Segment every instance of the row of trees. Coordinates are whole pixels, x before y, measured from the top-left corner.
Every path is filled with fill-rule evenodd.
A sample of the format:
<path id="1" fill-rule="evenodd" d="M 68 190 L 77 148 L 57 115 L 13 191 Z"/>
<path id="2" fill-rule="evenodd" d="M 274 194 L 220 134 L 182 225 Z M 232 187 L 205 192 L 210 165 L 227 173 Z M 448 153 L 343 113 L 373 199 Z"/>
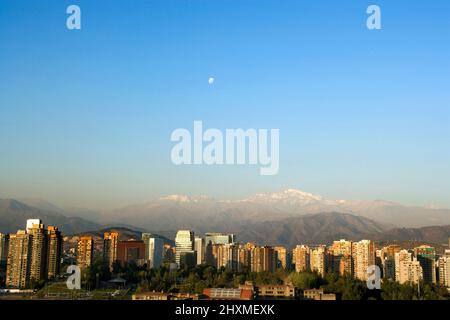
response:
<path id="1" fill-rule="evenodd" d="M 409 284 L 401 284 L 397 282 L 386 280 L 382 282 L 381 290 L 369 290 L 365 282 L 346 276 L 342 277 L 332 273 L 328 273 L 324 277 L 314 272 L 298 272 L 279 269 L 274 272 L 234 272 L 225 268 L 218 269 L 212 266 L 202 265 L 189 269 L 170 271 L 166 265 L 156 269 L 149 269 L 145 266 L 140 267 L 133 264 L 125 265 L 115 264 L 113 268 L 113 276 L 124 278 L 137 292 L 146 291 L 182 292 L 201 293 L 205 287 L 236 287 L 246 281 L 252 281 L 255 285 L 264 284 L 281 284 L 287 282 L 291 282 L 300 290 L 316 288 L 323 288 L 326 293 L 335 293 L 338 299 L 352 300 L 382 299 L 387 300 L 440 299 L 450 299 L 450 295 L 447 289 L 436 285 L 422 282 L 420 286 Z M 113 277 L 108 267 L 100 260 L 96 260 L 84 275 L 84 280 L 92 288 L 98 286 L 99 281 L 105 281 Z"/>

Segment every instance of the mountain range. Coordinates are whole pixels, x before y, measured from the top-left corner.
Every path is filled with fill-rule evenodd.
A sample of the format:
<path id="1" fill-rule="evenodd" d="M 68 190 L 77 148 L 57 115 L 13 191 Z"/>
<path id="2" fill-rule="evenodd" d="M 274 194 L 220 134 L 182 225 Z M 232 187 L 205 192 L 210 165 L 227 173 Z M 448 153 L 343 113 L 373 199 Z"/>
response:
<path id="1" fill-rule="evenodd" d="M 303 215 L 330 212 L 346 213 L 364 217 L 392 227 L 420 227 L 434 225 L 445 225 L 450 224 L 450 210 L 418 207 L 410 207 L 384 200 L 366 201 L 336 200 L 326 199 L 321 196 L 294 189 L 288 189 L 282 192 L 261 194 L 238 200 L 218 200 L 204 196 L 171 195 L 154 200 L 147 203 L 129 206 L 102 214 L 98 222 L 103 223 L 125 222 L 130 224 L 162 230 L 176 229 L 183 225 L 190 228 L 196 227 L 209 229 L 214 226 L 234 226 L 249 222 L 271 221 L 302 216 Z"/>
<path id="2" fill-rule="evenodd" d="M 124 227 L 142 232 L 153 232 L 173 239 L 177 229 L 192 229 L 198 234 L 209 232 L 229 232 L 237 234 L 239 241 L 252 241 L 262 244 L 293 246 L 300 243 L 328 243 L 335 239 L 344 238 L 357 240 L 365 237 L 381 241 L 386 240 L 419 240 L 446 243 L 450 232 L 450 210 L 418 207 L 409 207 L 383 200 L 367 201 L 333 200 L 295 189 L 288 189 L 277 193 L 258 194 L 239 200 L 218 200 L 204 196 L 169 195 L 143 204 L 138 204 L 110 211 L 101 211 L 90 209 L 62 208 L 44 200 L 30 199 L 15 199 L 0 200 L 0 232 L 13 232 L 24 227 L 25 219 L 35 217 L 40 218 L 48 225 L 58 225 L 65 234 L 74 234 L 111 227 Z"/>

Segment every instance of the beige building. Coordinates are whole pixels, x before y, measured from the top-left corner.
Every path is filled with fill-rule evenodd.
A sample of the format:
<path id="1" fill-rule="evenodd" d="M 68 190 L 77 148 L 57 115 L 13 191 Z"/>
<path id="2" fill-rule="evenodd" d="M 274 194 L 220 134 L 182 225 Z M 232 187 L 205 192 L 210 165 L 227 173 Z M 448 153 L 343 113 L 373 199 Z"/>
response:
<path id="1" fill-rule="evenodd" d="M 363 281 L 366 281 L 368 277 L 368 267 L 375 265 L 375 247 L 373 241 L 369 240 L 361 240 L 361 241 L 353 243 L 352 248 L 353 267 L 353 271 L 354 277 Z"/>
<path id="2" fill-rule="evenodd" d="M 194 240 L 194 250 L 196 253 L 196 263 L 197 265 L 201 265 L 205 260 L 205 247 L 203 238 L 199 237 L 195 237 Z"/>
<path id="3" fill-rule="evenodd" d="M 308 246 L 304 245 L 297 245 L 293 250 L 293 256 L 292 254 L 293 262 L 295 265 L 296 272 L 300 272 L 309 270 L 310 268 L 310 249 Z"/>
<path id="4" fill-rule="evenodd" d="M 395 271 L 395 280 L 398 281 L 399 281 L 400 277 L 400 267 L 402 263 L 406 261 L 407 262 L 412 261 L 412 253 L 408 251 L 403 249 L 395 253 L 394 257 Z"/>
<path id="5" fill-rule="evenodd" d="M 319 274 L 323 276 L 326 272 L 327 270 L 328 254 L 326 246 L 322 245 L 315 249 L 311 250 L 310 257 L 310 270 L 315 271 Z"/>
<path id="6" fill-rule="evenodd" d="M 275 252 L 273 248 L 269 246 L 262 247 L 256 247 L 251 250 L 251 272 L 260 272 L 267 271 L 271 272 L 275 271 L 276 267 L 276 256 Z"/>
<path id="7" fill-rule="evenodd" d="M 406 250 L 402 250 L 395 254 L 395 269 L 396 281 L 401 284 L 408 283 L 417 283 L 423 279 L 423 270 L 419 261 L 413 259 L 412 253 L 411 253 Z"/>
<path id="8" fill-rule="evenodd" d="M 236 271 L 238 270 L 239 262 L 239 249 L 237 245 L 233 244 L 225 244 L 221 245 L 218 245 L 217 256 L 217 268 L 225 267 L 231 270 Z"/>
<path id="9" fill-rule="evenodd" d="M 438 260 L 439 284 L 443 286 L 450 287 L 450 255 L 446 255 L 441 257 Z"/>
<path id="10" fill-rule="evenodd" d="M 175 293 L 155 292 L 145 292 L 141 293 L 137 293 L 132 295 L 132 300 L 199 300 L 199 295 L 197 294 L 185 293 Z"/>
<path id="11" fill-rule="evenodd" d="M 291 299 L 295 298 L 295 288 L 293 284 L 283 284 L 279 285 L 259 285 L 254 288 L 256 288 L 255 292 L 258 297 L 273 298 L 291 298 Z"/>
<path id="12" fill-rule="evenodd" d="M 401 262 L 399 270 L 399 277 L 398 281 L 400 284 L 407 283 L 419 283 L 423 278 L 423 270 L 421 266 L 419 261 L 415 260 L 411 261 L 405 261 Z"/>
<path id="13" fill-rule="evenodd" d="M 334 294 L 328 294 L 324 293 L 323 289 L 307 289 L 309 290 L 304 290 L 303 294 L 305 299 L 316 300 L 336 300 L 336 295 Z"/>

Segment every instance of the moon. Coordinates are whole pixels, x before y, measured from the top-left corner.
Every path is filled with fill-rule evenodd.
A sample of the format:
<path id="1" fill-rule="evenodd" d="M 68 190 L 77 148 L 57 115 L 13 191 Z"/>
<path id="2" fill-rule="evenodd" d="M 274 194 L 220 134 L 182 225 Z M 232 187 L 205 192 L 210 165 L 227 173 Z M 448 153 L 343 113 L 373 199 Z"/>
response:
<path id="1" fill-rule="evenodd" d="M 212 85 L 214 83 L 215 79 L 214 77 L 209 77 L 208 80 L 208 84 Z"/>

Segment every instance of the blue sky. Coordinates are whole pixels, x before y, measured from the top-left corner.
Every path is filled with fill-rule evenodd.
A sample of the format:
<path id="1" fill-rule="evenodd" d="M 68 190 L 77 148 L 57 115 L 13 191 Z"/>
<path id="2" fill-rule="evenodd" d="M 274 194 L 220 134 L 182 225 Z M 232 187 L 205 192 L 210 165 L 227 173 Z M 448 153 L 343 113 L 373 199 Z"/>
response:
<path id="1" fill-rule="evenodd" d="M 0 6 L 0 197 L 37 197 L 67 206 L 111 208 L 174 193 L 203 194 L 223 198 L 236 198 L 259 192 L 270 192 L 292 187 L 338 199 L 386 199 L 412 205 L 435 205 L 450 207 L 450 58 L 450 2 L 446 0 L 420 1 L 373 1 L 230 0 L 40 1 L 2 0 Z M 280 128 L 280 170 L 277 176 L 259 176 L 259 166 L 174 166 L 170 159 L 170 133 L 177 128 L 192 128 L 194 120 L 202 120 L 206 128 Z M 370 31 L 366 28 L 366 9 L 369 4 L 378 4 L 382 11 L 382 30 Z M 71 4 L 79 4 L 82 14 L 82 30 L 66 29 L 66 7 Z M 212 75 L 216 80 L 212 86 L 207 83 Z"/>

